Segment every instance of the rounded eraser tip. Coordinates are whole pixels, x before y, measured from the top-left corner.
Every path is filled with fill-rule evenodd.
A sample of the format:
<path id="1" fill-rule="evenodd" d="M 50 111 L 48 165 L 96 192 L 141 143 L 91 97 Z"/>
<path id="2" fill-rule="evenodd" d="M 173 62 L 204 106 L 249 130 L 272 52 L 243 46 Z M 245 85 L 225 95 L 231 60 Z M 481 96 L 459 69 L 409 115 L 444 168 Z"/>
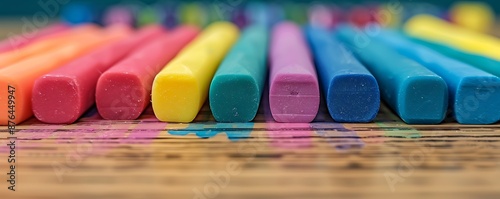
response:
<path id="1" fill-rule="evenodd" d="M 288 74 L 289 75 L 278 76 L 270 89 L 269 101 L 273 118 L 278 122 L 305 123 L 313 121 L 317 114 L 320 100 L 319 87 L 317 80 L 308 75 L 304 75 Z"/>
<path id="2" fill-rule="evenodd" d="M 440 76 L 415 76 L 407 79 L 399 92 L 398 101 L 398 106 L 399 114 L 403 120 L 405 122 L 409 124 L 436 124 L 440 123 L 444 120 L 446 111 L 448 107 L 448 87 L 445 81 Z"/>
<path id="3" fill-rule="evenodd" d="M 454 115 L 457 121 L 461 124 L 491 124 L 500 120 L 500 78 L 492 76 L 490 77 L 472 77 L 464 78 L 460 83 L 457 89 L 454 105 L 455 109 Z"/>
<path id="4" fill-rule="evenodd" d="M 105 119 L 114 120 L 133 120 L 138 118 L 142 112 L 144 108 L 150 102 L 145 100 L 142 96 L 146 96 L 143 84 L 140 79 L 133 75 L 121 73 L 105 73 L 100 78 L 97 84 L 96 95 L 96 103 L 99 114 Z"/>
<path id="5" fill-rule="evenodd" d="M 380 107 L 380 93 L 377 81 L 372 75 L 358 74 L 347 74 L 345 75 L 338 75 L 333 78 L 327 92 L 328 92 L 326 98 L 330 114 L 335 121 L 348 123 L 353 122 L 360 123 L 367 122 L 371 122 L 376 116 Z"/>
<path id="6" fill-rule="evenodd" d="M 59 124 L 69 124 L 74 122 L 79 119 L 82 107 L 82 103 L 79 96 L 80 95 L 77 82 L 73 79 L 69 77 L 59 76 L 46 76 L 39 79 L 34 83 L 32 99 L 32 106 L 33 112 L 36 118 L 44 123 Z"/>
<path id="7" fill-rule="evenodd" d="M 209 101 L 212 112 L 215 119 L 220 122 L 249 122 L 253 120 L 257 113 L 257 110 L 259 106 L 261 94 L 258 83 L 252 78 L 244 75 L 221 75 L 214 78 L 210 86 Z"/>

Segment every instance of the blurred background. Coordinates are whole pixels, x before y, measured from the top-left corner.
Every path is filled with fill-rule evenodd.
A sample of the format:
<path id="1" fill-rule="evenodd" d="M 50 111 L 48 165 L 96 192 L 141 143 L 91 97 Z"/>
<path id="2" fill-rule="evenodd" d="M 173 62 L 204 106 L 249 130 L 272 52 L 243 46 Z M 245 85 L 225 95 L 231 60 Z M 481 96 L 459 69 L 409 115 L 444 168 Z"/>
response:
<path id="1" fill-rule="evenodd" d="M 370 23 L 377 23 L 389 28 L 398 28 L 413 16 L 420 14 L 430 14 L 476 31 L 497 35 L 500 31 L 496 27 L 496 13 L 500 12 L 500 1 L 488 0 L 483 1 L 425 0 L 418 1 L 410 0 L 319 0 L 312 1 L 298 0 L 257 1 L 253 0 L 207 0 L 191 1 L 169 0 L 24 0 L 20 1 L 3 2 L 0 8 L 0 38 L 4 38 L 8 35 L 19 34 L 30 27 L 41 28 L 55 21 L 60 20 L 72 25 L 90 22 L 105 25 L 120 23 L 138 27 L 154 23 L 163 25 L 169 28 L 175 27 L 179 24 L 191 24 L 203 27 L 214 21 L 226 20 L 234 22 L 241 28 L 253 23 L 264 23 L 269 26 L 283 20 L 289 20 L 301 24 L 309 24 L 325 26 L 333 29 L 337 24 L 347 22 L 361 27 Z"/>
<path id="2" fill-rule="evenodd" d="M 48 2 L 51 0 L 24 0 L 20 1 L 3 1 L 0 7 L 0 16 L 14 16 L 31 15 L 41 10 L 40 9 L 39 2 Z M 174 0 L 58 0 L 59 2 L 80 3 L 88 3 L 101 9 L 114 4 L 128 3 L 135 3 L 154 4 L 168 2 L 184 2 L 186 3 L 194 1 Z M 306 0 L 276 0 L 274 1 L 264 1 L 267 2 L 281 3 L 288 2 L 313 3 L 334 3 L 340 5 L 346 4 L 373 3 L 379 3 L 390 2 L 390 0 L 369 0 L 371 1 L 363 0 L 312 0 L 314 1 Z M 418 3 L 431 3 L 437 6 L 444 8 L 448 7 L 453 4 L 457 0 L 402 0 L 399 2 Z M 483 2 L 490 4 L 495 11 L 500 11 L 500 1 L 496 0 L 484 0 Z M 197 2 L 211 3 L 220 2 L 236 2 L 240 1 L 247 2 L 256 2 L 249 0 L 232 0 L 228 1 L 222 0 L 206 0 Z"/>

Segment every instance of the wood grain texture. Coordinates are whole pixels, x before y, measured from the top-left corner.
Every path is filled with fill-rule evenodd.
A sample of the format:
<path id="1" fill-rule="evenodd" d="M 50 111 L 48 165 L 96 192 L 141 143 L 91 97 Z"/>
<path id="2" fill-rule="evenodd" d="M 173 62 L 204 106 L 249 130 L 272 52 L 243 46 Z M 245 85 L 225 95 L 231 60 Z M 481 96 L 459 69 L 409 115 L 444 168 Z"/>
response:
<path id="1" fill-rule="evenodd" d="M 500 162 L 498 125 L 478 126 L 465 126 L 452 123 L 412 126 L 404 124 L 384 105 L 375 122 L 366 124 L 338 124 L 331 121 L 324 106 L 313 124 L 286 124 L 270 122 L 270 115 L 261 109 L 255 123 L 222 124 L 214 122 L 206 105 L 193 124 L 170 124 L 158 122 L 149 108 L 138 121 L 104 121 L 92 110 L 77 123 L 72 125 L 47 125 L 31 120 L 18 127 L 18 173 L 17 192 L 13 193 L 6 189 L 7 183 L 2 179 L 0 191 L 1 198 L 168 198 L 197 198 L 196 191 L 209 193 L 204 198 L 437 198 L 497 198 L 500 193 Z M 5 151 L 6 133 L 3 129 L 0 147 L 3 155 Z M 1 160 L 0 169 L 7 172 L 7 161 Z M 224 177 L 219 181 L 212 178 L 222 173 Z M 387 177 L 395 182 L 391 187 Z"/>

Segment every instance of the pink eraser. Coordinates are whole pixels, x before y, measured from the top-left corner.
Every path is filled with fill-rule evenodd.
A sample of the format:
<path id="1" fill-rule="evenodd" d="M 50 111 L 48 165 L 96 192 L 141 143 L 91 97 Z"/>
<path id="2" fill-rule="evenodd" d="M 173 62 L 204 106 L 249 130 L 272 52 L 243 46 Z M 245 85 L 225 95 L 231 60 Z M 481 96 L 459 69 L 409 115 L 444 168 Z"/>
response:
<path id="1" fill-rule="evenodd" d="M 43 122 L 48 123 L 67 124 L 75 122 L 84 112 L 94 104 L 95 100 L 95 90 L 97 82 L 102 73 L 125 57 L 136 48 L 142 45 L 146 42 L 152 41 L 165 33 L 164 29 L 159 26 L 150 26 L 142 29 L 129 38 L 106 45 L 55 70 L 37 79 L 34 84 L 32 100 L 33 112 L 37 119 Z"/>
<path id="2" fill-rule="evenodd" d="M 298 26 L 290 22 L 285 22 L 278 25 L 273 29 L 272 36 L 270 54 L 270 87 L 269 100 L 271 112 L 274 119 L 278 122 L 292 122 L 296 123 L 305 122 L 310 122 L 315 118 L 319 108 L 320 96 L 318 80 L 309 49 L 301 30 Z"/>
<path id="3" fill-rule="evenodd" d="M 138 49 L 107 71 L 99 78 L 96 90 L 96 102 L 99 114 L 105 119 L 114 120 L 130 120 L 137 119 L 150 102 L 152 85 L 154 78 L 167 63 L 176 56 L 178 52 L 194 38 L 200 30 L 196 27 L 192 26 L 181 26 L 170 33 L 157 38 L 146 45 Z"/>
<path id="4" fill-rule="evenodd" d="M 27 45 L 34 42 L 45 38 L 56 34 L 70 29 L 70 27 L 64 24 L 60 23 L 61 24 L 54 24 L 39 30 L 37 30 L 33 33 L 29 34 L 25 34 L 17 35 L 10 37 L 5 40 L 0 42 L 0 53 L 6 52 L 9 51 L 26 46 Z"/>

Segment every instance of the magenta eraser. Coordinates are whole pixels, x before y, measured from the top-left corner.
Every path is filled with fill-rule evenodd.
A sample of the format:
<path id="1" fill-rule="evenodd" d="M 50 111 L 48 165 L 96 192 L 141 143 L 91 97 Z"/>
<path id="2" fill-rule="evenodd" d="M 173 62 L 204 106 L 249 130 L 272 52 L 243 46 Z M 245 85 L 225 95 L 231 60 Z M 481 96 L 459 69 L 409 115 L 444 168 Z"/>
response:
<path id="1" fill-rule="evenodd" d="M 291 122 L 293 123 L 310 122 L 315 118 L 319 108 L 320 96 L 318 80 L 317 76 L 310 52 L 306 43 L 305 38 L 299 26 L 290 22 L 284 22 L 275 26 L 272 32 L 272 37 L 270 51 L 270 72 L 269 83 L 270 87 L 269 100 L 271 112 L 274 119 L 278 122 Z"/>

